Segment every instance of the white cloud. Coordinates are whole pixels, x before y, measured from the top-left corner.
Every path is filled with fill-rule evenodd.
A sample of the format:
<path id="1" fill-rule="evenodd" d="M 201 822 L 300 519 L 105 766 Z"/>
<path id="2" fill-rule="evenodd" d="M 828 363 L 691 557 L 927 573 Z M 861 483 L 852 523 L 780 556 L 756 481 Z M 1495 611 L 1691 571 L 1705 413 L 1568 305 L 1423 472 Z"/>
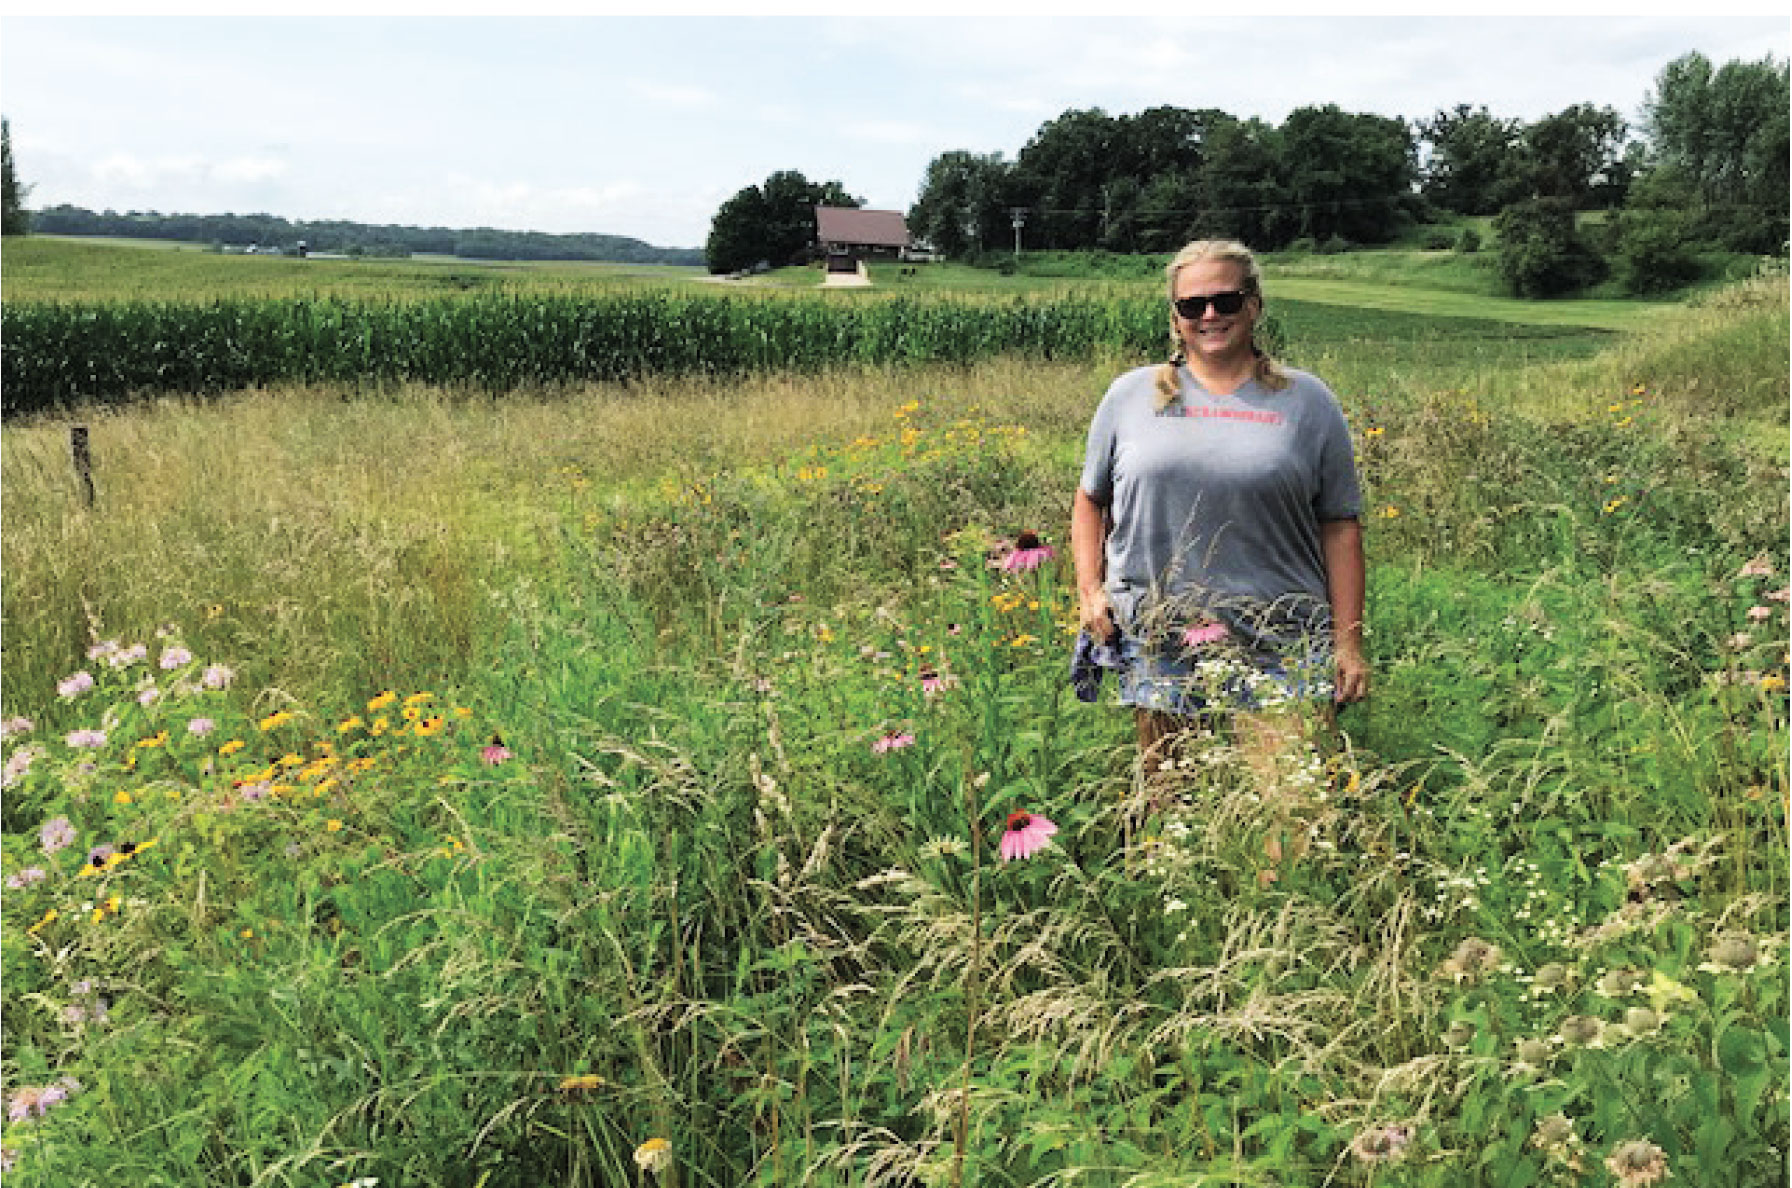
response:
<path id="1" fill-rule="evenodd" d="M 637 79 L 627 84 L 643 101 L 661 106 L 689 109 L 711 108 L 719 103 L 719 97 L 710 90 L 700 87 Z"/>
<path id="2" fill-rule="evenodd" d="M 232 183 L 258 183 L 285 176 L 289 170 L 285 161 L 263 156 L 249 156 L 229 159 L 216 164 L 211 170 L 212 176 L 221 181 Z"/>

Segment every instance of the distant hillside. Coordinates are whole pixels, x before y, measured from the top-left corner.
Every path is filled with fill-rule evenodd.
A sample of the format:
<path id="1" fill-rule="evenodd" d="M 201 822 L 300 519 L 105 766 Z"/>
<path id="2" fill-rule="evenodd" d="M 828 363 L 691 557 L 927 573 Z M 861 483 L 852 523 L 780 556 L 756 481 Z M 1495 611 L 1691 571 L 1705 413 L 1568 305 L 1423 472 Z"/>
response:
<path id="1" fill-rule="evenodd" d="M 266 214 L 235 215 L 160 214 L 156 212 L 96 213 L 79 207 L 60 205 L 32 213 L 31 229 L 47 234 L 165 239 L 240 247 L 256 246 L 290 248 L 303 239 L 310 250 L 394 257 L 423 253 L 498 260 L 577 260 L 643 264 L 704 265 L 702 249 L 656 247 L 636 239 L 595 233 L 565 234 L 508 231 L 490 228 L 459 229 L 367 224 L 336 220 L 304 222 Z"/>

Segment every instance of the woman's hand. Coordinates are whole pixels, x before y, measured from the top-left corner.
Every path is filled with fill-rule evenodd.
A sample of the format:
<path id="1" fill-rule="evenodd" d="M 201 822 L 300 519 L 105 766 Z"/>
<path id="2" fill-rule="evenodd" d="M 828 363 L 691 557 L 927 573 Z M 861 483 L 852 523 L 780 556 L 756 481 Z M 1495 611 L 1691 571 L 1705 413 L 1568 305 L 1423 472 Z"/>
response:
<path id="1" fill-rule="evenodd" d="M 1110 601 L 1105 589 L 1099 586 L 1082 594 L 1079 603 L 1079 622 L 1082 629 L 1098 642 L 1107 644 L 1117 633 L 1117 626 L 1114 620 Z"/>
<path id="2" fill-rule="evenodd" d="M 1371 670 L 1362 650 L 1356 647 L 1341 647 L 1336 650 L 1335 702 L 1342 706 L 1364 700 L 1369 694 Z"/>

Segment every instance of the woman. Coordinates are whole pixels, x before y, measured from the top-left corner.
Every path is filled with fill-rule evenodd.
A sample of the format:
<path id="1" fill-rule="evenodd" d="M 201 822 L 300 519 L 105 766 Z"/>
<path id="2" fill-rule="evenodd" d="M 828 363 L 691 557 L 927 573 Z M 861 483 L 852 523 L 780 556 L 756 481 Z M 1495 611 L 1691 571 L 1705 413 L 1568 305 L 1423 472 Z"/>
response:
<path id="1" fill-rule="evenodd" d="M 1263 309 L 1259 268 L 1248 247 L 1230 241 L 1198 241 L 1186 246 L 1167 267 L 1174 355 L 1168 364 L 1138 368 L 1114 380 L 1094 416 L 1073 509 L 1071 535 L 1083 630 L 1095 640 L 1108 642 L 1120 675 L 1121 702 L 1135 706 L 1141 754 L 1149 758 L 1199 714 L 1230 710 L 1242 745 L 1257 767 L 1319 726 L 1330 727 L 1332 706 L 1356 702 L 1368 694 L 1370 671 L 1363 648 L 1364 568 L 1360 523 L 1361 502 L 1349 430 L 1335 396 L 1317 377 L 1279 365 L 1258 348 L 1253 334 Z"/>

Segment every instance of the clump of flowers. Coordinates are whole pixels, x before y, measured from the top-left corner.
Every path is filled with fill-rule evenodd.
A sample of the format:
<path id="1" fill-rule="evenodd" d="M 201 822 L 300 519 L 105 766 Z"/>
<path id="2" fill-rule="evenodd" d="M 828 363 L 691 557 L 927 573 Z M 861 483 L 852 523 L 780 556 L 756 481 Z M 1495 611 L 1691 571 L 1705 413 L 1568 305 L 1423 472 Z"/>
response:
<path id="1" fill-rule="evenodd" d="M 1058 827 L 1046 817 L 1040 814 L 1017 811 L 1009 814 L 999 846 L 1001 857 L 1004 862 L 1025 859 L 1045 848 L 1050 838 L 1058 832 Z"/>
<path id="2" fill-rule="evenodd" d="M 24 1087 L 15 1090 L 8 1104 L 8 1119 L 17 1122 L 43 1117 L 53 1108 L 81 1090 L 80 1082 L 71 1077 L 64 1077 L 56 1083 L 48 1086 Z"/>
<path id="3" fill-rule="evenodd" d="M 1641 1188 L 1658 1183 L 1670 1175 L 1663 1150 L 1647 1140 L 1637 1139 L 1619 1144 L 1605 1161 L 1606 1166 L 1622 1188 Z"/>
<path id="4" fill-rule="evenodd" d="M 1562 1041 L 1573 1046 L 1586 1047 L 1596 1047 L 1601 1045 L 1604 1028 L 1602 1021 L 1596 1017 L 1587 1015 L 1574 1015 L 1563 1020 L 1559 1034 Z"/>

